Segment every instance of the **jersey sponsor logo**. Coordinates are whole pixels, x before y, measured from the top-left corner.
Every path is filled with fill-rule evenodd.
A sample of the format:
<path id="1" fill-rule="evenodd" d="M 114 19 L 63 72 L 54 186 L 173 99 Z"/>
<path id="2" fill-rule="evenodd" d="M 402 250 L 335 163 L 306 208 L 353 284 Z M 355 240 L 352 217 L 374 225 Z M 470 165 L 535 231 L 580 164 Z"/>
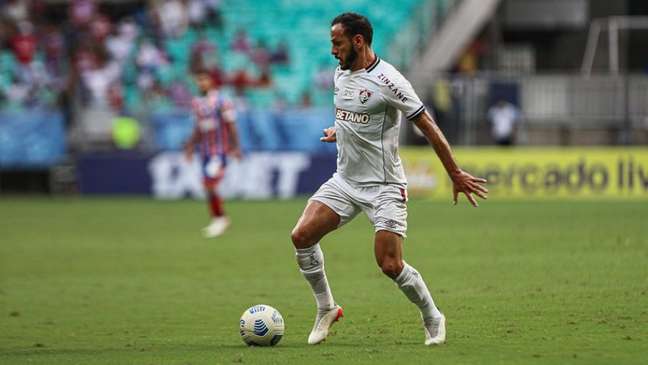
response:
<path id="1" fill-rule="evenodd" d="M 367 113 L 359 113 L 338 108 L 336 108 L 336 119 L 342 121 L 363 124 L 368 124 L 371 116 Z"/>
<path id="2" fill-rule="evenodd" d="M 362 104 L 365 104 L 369 99 L 372 95 L 372 92 L 366 89 L 364 89 L 359 92 L 359 99 Z"/>
<path id="3" fill-rule="evenodd" d="M 353 90 L 346 88 L 343 91 L 343 95 L 341 96 L 345 99 L 352 99 L 354 94 Z"/>
<path id="4" fill-rule="evenodd" d="M 393 82 L 382 73 L 378 75 L 378 79 L 382 81 L 394 95 L 395 96 L 404 103 L 407 103 L 408 99 L 396 86 Z"/>

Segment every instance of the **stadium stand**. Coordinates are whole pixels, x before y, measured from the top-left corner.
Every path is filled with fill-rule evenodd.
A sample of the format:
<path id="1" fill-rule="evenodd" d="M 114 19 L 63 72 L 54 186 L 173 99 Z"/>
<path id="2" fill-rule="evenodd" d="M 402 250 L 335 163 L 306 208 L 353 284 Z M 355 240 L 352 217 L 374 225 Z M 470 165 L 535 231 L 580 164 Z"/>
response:
<path id="1" fill-rule="evenodd" d="M 455 1 L 447 0 L 406 0 L 393 7 L 390 1 L 327 1 L 321 0 L 305 3 L 287 0 L 272 2 L 256 0 L 230 1 L 193 0 L 189 1 L 167 0 L 102 3 L 91 0 L 75 0 L 68 3 L 49 3 L 18 0 L 3 4 L 4 17 L 0 53 L 0 108 L 5 111 L 37 108 L 57 111 L 69 129 L 69 143 L 77 150 L 112 149 L 111 132 L 114 120 L 122 115 L 136 118 L 147 133 L 138 147 L 155 150 L 178 149 L 189 128 L 188 102 L 195 89 L 190 76 L 193 68 L 207 67 L 229 95 L 235 98 L 241 121 L 243 145 L 247 150 L 318 150 L 322 148 L 315 138 L 310 143 L 290 138 L 291 128 L 299 124 L 302 135 L 316 135 L 331 121 L 331 77 L 336 64 L 330 55 L 329 36 L 329 20 L 342 11 L 355 11 L 368 15 L 378 27 L 373 44 L 379 54 L 408 55 L 415 45 L 412 38 L 403 37 L 399 29 L 430 28 L 429 21 L 421 26 L 419 17 L 413 16 L 421 6 L 436 8 L 441 15 Z M 396 62 L 403 68 L 410 59 L 400 58 Z M 295 116 L 310 121 L 299 123 Z M 52 18 L 66 20 L 53 22 Z"/>

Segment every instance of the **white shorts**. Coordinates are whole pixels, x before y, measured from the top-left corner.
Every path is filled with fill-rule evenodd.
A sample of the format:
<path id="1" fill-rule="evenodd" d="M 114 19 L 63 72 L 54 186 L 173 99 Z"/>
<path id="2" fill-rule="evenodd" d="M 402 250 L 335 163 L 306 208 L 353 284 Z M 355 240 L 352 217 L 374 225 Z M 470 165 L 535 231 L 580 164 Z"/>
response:
<path id="1" fill-rule="evenodd" d="M 407 192 L 404 185 L 390 184 L 364 186 L 352 185 L 347 182 L 336 173 L 320 187 L 310 200 L 321 202 L 333 210 L 341 218 L 339 227 L 350 221 L 362 210 L 374 226 L 375 232 L 382 230 L 393 232 L 406 238 L 407 222 Z"/>

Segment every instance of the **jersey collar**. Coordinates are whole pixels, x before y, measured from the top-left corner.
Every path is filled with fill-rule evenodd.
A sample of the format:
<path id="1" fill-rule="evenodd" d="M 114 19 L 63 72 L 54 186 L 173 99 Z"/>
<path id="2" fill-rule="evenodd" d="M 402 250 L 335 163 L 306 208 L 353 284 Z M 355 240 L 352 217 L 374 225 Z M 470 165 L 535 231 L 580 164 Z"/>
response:
<path id="1" fill-rule="evenodd" d="M 374 70 L 380 62 L 380 58 L 376 55 L 375 59 L 370 65 L 365 68 L 366 72 L 368 73 Z"/>

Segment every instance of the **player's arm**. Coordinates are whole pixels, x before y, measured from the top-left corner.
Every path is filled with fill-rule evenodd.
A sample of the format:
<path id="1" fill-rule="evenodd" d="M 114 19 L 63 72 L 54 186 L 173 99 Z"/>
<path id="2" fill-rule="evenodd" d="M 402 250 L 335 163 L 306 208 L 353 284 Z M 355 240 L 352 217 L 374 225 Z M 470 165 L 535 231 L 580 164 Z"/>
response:
<path id="1" fill-rule="evenodd" d="M 195 148 L 196 143 L 198 143 L 199 137 L 199 132 L 197 126 L 193 129 L 192 133 L 188 139 L 185 143 L 183 148 L 185 157 L 189 162 L 193 157 L 193 155 Z"/>
<path id="2" fill-rule="evenodd" d="M 483 185 L 487 181 L 482 178 L 477 178 L 460 169 L 455 160 L 450 146 L 442 132 L 432 118 L 426 111 L 416 116 L 412 120 L 421 131 L 432 146 L 447 172 L 453 182 L 453 200 L 455 205 L 457 202 L 458 193 L 464 193 L 473 206 L 478 206 L 477 202 L 471 194 L 475 194 L 483 199 L 487 198 L 488 191 Z"/>
<path id="3" fill-rule="evenodd" d="M 225 122 L 225 127 L 227 130 L 229 138 L 229 149 L 228 153 L 232 154 L 236 159 L 240 159 L 242 155 L 240 147 L 240 141 L 238 131 L 236 124 L 236 111 L 233 103 L 229 100 L 226 100 L 223 105 L 222 116 Z"/>
<path id="4" fill-rule="evenodd" d="M 230 152 L 236 159 L 240 159 L 242 156 L 239 139 L 238 130 L 235 122 L 226 123 L 228 130 L 230 139 L 229 143 L 230 143 Z"/>

